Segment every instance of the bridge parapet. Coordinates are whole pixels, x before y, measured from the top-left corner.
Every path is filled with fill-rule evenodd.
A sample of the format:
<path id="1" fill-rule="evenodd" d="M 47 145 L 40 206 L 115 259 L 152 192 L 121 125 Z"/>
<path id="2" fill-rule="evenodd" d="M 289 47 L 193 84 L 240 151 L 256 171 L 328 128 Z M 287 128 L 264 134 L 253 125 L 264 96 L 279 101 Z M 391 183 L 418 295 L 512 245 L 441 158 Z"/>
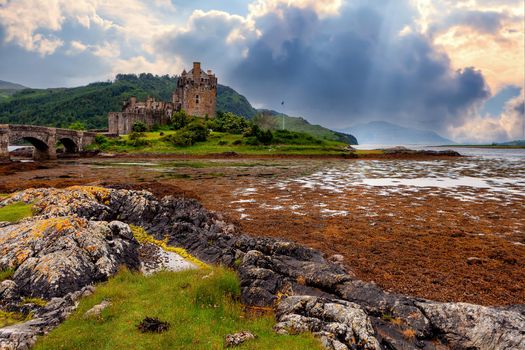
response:
<path id="1" fill-rule="evenodd" d="M 66 129 L 46 127 L 41 126 L 25 125 L 4 124 L 0 126 L 0 160 L 9 160 L 9 155 L 8 146 L 19 140 L 24 140 L 29 142 L 34 146 L 33 159 L 38 160 L 57 159 L 56 148 L 57 141 L 64 145 L 66 153 L 77 153 L 84 150 L 85 147 L 94 142 L 96 133 Z"/>

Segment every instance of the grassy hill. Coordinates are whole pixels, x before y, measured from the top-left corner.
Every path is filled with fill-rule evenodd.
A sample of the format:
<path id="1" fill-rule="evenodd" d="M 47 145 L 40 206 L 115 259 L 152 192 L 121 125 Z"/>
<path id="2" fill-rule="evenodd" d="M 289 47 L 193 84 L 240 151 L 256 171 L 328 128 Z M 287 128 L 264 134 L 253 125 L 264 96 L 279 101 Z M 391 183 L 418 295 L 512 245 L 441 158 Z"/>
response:
<path id="1" fill-rule="evenodd" d="M 1 80 L 0 81 L 0 102 L 5 101 L 11 96 L 15 93 L 20 90 L 21 90 L 28 88 L 22 85 L 5 81 Z"/>
<path id="2" fill-rule="evenodd" d="M 283 128 L 283 117 L 284 119 L 284 128 L 288 130 L 307 133 L 312 135 L 318 138 L 343 142 L 349 144 L 358 144 L 357 139 L 352 135 L 328 129 L 319 125 L 311 125 L 306 119 L 298 117 L 292 117 L 275 111 L 261 109 L 257 111 L 263 116 L 263 119 L 271 118 L 270 122 L 266 120 L 264 122 L 265 126 L 273 130 L 279 130 Z"/>
<path id="3" fill-rule="evenodd" d="M 99 82 L 80 87 L 70 88 L 32 89 L 17 90 L 0 98 L 0 123 L 25 124 L 66 127 L 77 121 L 81 121 L 90 129 L 99 129 L 107 127 L 107 113 L 111 111 L 120 111 L 124 101 L 128 100 L 130 96 L 137 96 L 138 100 L 143 100 L 150 96 L 163 100 L 170 100 L 172 92 L 176 87 L 177 77 L 162 76 L 143 73 L 139 75 L 129 74 L 118 74 L 113 82 Z M 257 115 L 258 111 L 252 107 L 248 100 L 230 87 L 218 85 L 217 110 L 234 113 L 249 119 L 253 118 Z M 329 140 L 350 143 L 356 143 L 355 138 L 345 134 L 332 131 L 317 125 L 310 125 L 305 119 L 286 116 L 287 121 L 286 128 L 292 131 L 307 132 L 317 137 Z M 6 87 L 17 85 L 9 83 Z M 279 113 L 273 112 L 277 118 Z"/>

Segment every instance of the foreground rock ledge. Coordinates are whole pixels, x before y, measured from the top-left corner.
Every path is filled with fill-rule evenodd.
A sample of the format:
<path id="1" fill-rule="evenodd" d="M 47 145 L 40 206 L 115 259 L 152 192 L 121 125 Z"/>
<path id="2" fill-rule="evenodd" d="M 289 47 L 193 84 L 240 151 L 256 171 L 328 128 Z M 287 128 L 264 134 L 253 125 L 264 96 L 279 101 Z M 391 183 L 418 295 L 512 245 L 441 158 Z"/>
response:
<path id="1" fill-rule="evenodd" d="M 29 322 L 0 329 L 0 348 L 24 349 L 30 347 L 38 334 L 44 334 L 61 322 L 74 308 L 79 297 L 88 292 L 91 285 L 113 275 L 120 264 L 136 270 L 140 265 L 139 247 L 127 224 L 141 226 L 158 239 L 167 239 L 168 244 L 184 248 L 206 262 L 226 265 L 237 270 L 240 277 L 243 303 L 255 306 L 275 306 L 277 321 L 275 328 L 278 333 L 314 332 L 328 349 L 525 349 L 525 307 L 521 305 L 499 308 L 460 303 L 442 303 L 385 292 L 374 284 L 360 281 L 347 274 L 341 266 L 325 260 L 320 252 L 285 240 L 244 235 L 233 226 L 224 222 L 219 214 L 209 212 L 194 200 L 170 197 L 157 198 L 149 192 L 91 187 L 73 187 L 68 189 L 30 189 L 15 194 L 0 202 L 0 206 L 19 201 L 34 203 L 35 217 L 14 224 L 0 223 L 0 269 L 11 268 L 15 270 L 12 279 L 0 283 L 0 307 L 9 310 L 21 309 L 19 300 L 25 297 L 40 297 L 51 301 L 46 307 L 24 306 L 35 313 L 35 318 Z"/>

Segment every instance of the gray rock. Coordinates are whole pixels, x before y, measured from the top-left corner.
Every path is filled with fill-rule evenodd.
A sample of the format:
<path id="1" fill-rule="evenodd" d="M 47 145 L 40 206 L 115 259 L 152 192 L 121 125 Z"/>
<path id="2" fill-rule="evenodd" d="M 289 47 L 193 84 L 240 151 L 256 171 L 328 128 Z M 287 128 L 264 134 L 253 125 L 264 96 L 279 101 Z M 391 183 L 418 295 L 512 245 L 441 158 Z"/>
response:
<path id="1" fill-rule="evenodd" d="M 105 310 L 107 307 L 111 306 L 111 302 L 108 300 L 103 300 L 102 302 L 96 305 L 95 305 L 90 309 L 85 312 L 83 316 L 85 318 L 98 318 L 103 310 Z"/>
<path id="2" fill-rule="evenodd" d="M 77 188 L 70 190 L 41 189 L 22 191 L 9 199 L 36 202 L 35 206 L 42 219 L 60 217 L 78 218 L 87 221 L 95 238 L 90 238 L 85 229 L 78 239 L 75 235 L 60 234 L 52 240 L 32 237 L 27 231 L 21 240 L 10 239 L 19 235 L 10 230 L 11 224 L 0 228 L 0 267 L 18 267 L 14 279 L 21 293 L 30 293 L 33 284 L 41 295 L 46 289 L 57 295 L 79 289 L 89 281 L 80 274 L 66 272 L 60 264 L 52 265 L 62 278 L 50 278 L 55 284 L 41 281 L 55 274 L 32 270 L 46 266 L 46 258 L 62 257 L 78 271 L 90 275 L 90 282 L 105 278 L 114 271 L 115 260 L 134 265 L 132 242 L 125 224 L 111 222 L 117 220 L 142 227 L 158 239 L 166 239 L 169 245 L 182 247 L 203 261 L 225 265 L 237 270 L 240 278 L 242 302 L 250 305 L 271 306 L 282 296 L 290 296 L 276 307 L 290 303 L 289 312 L 282 312 L 277 330 L 285 333 L 287 324 L 297 330 L 314 330 L 329 349 L 341 349 L 380 345 L 386 349 L 519 349 L 525 342 L 523 305 L 504 308 L 489 308 L 452 303 L 444 304 L 386 292 L 374 284 L 360 281 L 346 272 L 338 261 L 327 261 L 319 251 L 280 239 L 247 236 L 225 223 L 221 217 L 207 211 L 196 200 L 168 197 L 157 199 L 150 192 L 118 189 Z M 292 303 L 294 295 L 313 299 L 315 308 L 301 302 Z M 87 249 L 95 241 L 99 249 Z M 407 337 L 403 331 L 409 331 L 413 336 Z M 68 251 L 68 256 L 61 255 L 60 251 Z M 441 151 L 440 155 L 451 155 Z M 56 287 L 56 283 L 66 287 Z"/>
<path id="3" fill-rule="evenodd" d="M 363 349 L 381 350 L 380 344 L 375 335 L 375 331 L 368 316 L 362 308 L 357 304 L 342 300 L 321 298 L 310 296 L 291 296 L 281 301 L 276 308 L 276 315 L 278 323 L 274 326 L 274 330 L 280 334 L 291 333 L 300 333 L 308 331 L 320 336 L 324 345 L 330 350 Z"/>
<path id="4" fill-rule="evenodd" d="M 455 349 L 482 349 L 486 350 L 525 349 L 525 316 L 518 312 L 509 310 L 499 310 L 494 308 L 464 303 L 445 303 L 417 302 L 416 305 L 422 310 L 433 326 L 450 344 Z"/>
<path id="5" fill-rule="evenodd" d="M 250 340 L 255 339 L 255 337 L 251 332 L 247 331 L 243 331 L 236 333 L 232 334 L 228 334 L 225 338 L 225 348 L 237 346 Z"/>
<path id="6" fill-rule="evenodd" d="M 18 292 L 23 296 L 49 298 L 57 296 L 62 296 L 70 292 L 76 291 L 87 285 L 100 281 L 105 280 L 116 272 L 121 264 L 133 269 L 138 268 L 139 264 L 137 251 L 138 243 L 134 238 L 126 233 L 123 224 L 90 221 L 76 217 L 68 216 L 66 217 L 45 219 L 41 217 L 37 217 L 4 227 L 0 235 L 0 252 L 5 252 L 0 258 L 0 266 L 9 266 L 16 269 L 13 278 L 18 288 Z M 121 226 L 122 231 L 114 229 L 117 225 Z"/>

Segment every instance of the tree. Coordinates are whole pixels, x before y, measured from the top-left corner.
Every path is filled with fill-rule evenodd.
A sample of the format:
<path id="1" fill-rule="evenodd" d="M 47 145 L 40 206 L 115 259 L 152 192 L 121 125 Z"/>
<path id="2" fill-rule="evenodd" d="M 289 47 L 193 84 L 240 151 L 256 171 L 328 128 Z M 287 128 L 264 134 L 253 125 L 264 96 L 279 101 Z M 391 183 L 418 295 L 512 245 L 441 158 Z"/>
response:
<path id="1" fill-rule="evenodd" d="M 68 126 L 68 129 L 77 130 L 78 130 L 82 131 L 87 129 L 86 126 L 83 122 L 79 121 L 76 121 L 72 123 Z"/>
<path id="2" fill-rule="evenodd" d="M 147 131 L 147 127 L 145 123 L 141 122 L 135 122 L 132 127 L 132 131 L 135 132 L 139 133 Z"/>

